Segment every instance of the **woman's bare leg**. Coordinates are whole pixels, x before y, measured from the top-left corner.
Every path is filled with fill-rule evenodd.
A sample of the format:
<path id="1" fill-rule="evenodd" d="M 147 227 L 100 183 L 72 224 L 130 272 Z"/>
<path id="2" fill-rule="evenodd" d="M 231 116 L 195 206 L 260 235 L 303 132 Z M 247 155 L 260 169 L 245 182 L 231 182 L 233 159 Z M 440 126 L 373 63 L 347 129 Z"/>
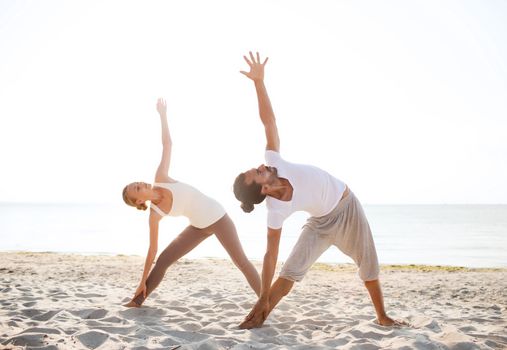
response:
<path id="1" fill-rule="evenodd" d="M 258 273 L 253 264 L 249 261 L 244 252 L 238 237 L 236 229 L 234 224 L 227 214 L 209 228 L 215 233 L 217 238 L 228 253 L 233 262 L 244 275 L 246 278 L 250 286 L 258 296 L 260 295 L 261 281 Z"/>
<path id="2" fill-rule="evenodd" d="M 192 250 L 205 239 L 210 236 L 210 233 L 192 226 L 188 226 L 182 233 L 175 238 L 159 256 L 154 267 L 151 271 L 146 282 L 146 296 L 149 296 L 152 291 L 159 285 L 163 278 L 168 267 Z M 131 306 L 139 306 L 143 303 L 145 299 L 143 295 L 139 295 L 132 300 L 136 304 Z"/>

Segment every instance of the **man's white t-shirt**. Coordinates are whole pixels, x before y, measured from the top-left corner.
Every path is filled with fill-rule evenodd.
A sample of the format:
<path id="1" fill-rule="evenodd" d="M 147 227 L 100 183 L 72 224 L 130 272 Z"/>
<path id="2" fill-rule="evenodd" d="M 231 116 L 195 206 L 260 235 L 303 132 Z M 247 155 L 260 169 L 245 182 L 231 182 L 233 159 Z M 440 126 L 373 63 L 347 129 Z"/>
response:
<path id="1" fill-rule="evenodd" d="M 292 213 L 299 211 L 307 211 L 311 216 L 318 217 L 326 215 L 334 209 L 340 200 L 346 188 L 346 184 L 334 177 L 325 171 L 315 166 L 291 163 L 281 158 L 279 153 L 268 149 L 265 153 L 266 165 L 277 168 L 278 177 L 287 179 L 293 187 L 292 199 L 289 201 L 282 201 L 267 195 L 266 202 L 268 213 L 267 224 L 269 228 L 276 229 L 280 229 L 285 219 L 289 217 Z"/>

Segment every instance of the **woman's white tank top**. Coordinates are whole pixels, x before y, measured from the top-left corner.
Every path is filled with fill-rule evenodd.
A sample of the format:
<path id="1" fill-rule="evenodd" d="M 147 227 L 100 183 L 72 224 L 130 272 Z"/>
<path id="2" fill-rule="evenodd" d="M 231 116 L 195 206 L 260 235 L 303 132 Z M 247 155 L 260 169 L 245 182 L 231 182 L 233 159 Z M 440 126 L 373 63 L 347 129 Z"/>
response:
<path id="1" fill-rule="evenodd" d="M 172 208 L 169 213 L 165 213 L 153 203 L 149 207 L 162 216 L 184 216 L 188 218 L 191 225 L 198 228 L 204 228 L 210 226 L 221 218 L 226 214 L 225 210 L 220 203 L 204 194 L 195 188 L 187 184 L 180 182 L 175 182 L 171 183 L 154 183 L 153 187 L 160 187 L 171 191 L 173 198 Z"/>

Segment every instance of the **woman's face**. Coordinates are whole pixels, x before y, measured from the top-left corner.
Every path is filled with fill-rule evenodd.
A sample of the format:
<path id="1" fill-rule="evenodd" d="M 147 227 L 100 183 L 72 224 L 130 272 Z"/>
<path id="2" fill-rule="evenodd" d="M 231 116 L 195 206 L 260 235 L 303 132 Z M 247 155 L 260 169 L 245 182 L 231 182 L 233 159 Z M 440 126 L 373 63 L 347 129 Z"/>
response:
<path id="1" fill-rule="evenodd" d="M 130 199 L 138 204 L 145 202 L 146 200 L 150 198 L 151 189 L 151 185 L 147 183 L 141 182 L 133 182 L 127 186 L 127 194 Z"/>

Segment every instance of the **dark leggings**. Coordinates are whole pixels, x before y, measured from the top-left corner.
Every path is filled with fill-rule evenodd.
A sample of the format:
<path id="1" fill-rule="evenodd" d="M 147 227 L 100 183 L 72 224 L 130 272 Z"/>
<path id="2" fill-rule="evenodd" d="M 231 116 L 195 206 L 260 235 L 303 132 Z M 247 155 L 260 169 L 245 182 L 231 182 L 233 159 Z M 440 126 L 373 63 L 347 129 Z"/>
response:
<path id="1" fill-rule="evenodd" d="M 252 289 L 259 295 L 261 283 L 259 275 L 252 263 L 248 260 L 243 250 L 236 231 L 234 224 L 226 213 L 221 219 L 206 228 L 200 229 L 193 226 L 189 226 L 182 231 L 167 247 L 160 255 L 157 260 L 146 281 L 146 295 L 149 296 L 154 289 L 160 284 L 168 268 L 175 262 L 189 252 L 204 240 L 214 233 L 222 245 L 226 250 L 234 263 L 241 271 L 244 275 Z M 142 294 L 135 297 L 133 300 L 137 305 L 141 305 L 145 299 Z"/>

